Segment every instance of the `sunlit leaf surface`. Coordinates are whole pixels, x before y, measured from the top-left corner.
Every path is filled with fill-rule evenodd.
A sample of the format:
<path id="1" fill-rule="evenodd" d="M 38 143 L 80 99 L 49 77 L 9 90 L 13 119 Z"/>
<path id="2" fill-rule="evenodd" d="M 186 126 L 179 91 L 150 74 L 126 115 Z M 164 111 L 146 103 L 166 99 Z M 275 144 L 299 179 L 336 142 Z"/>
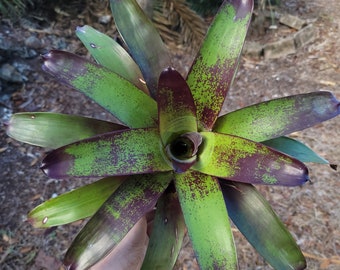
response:
<path id="1" fill-rule="evenodd" d="M 240 55 L 246 35 L 250 20 L 253 7 L 253 1 L 231 0 L 233 1 L 224 1 L 209 29 L 207 35 L 187 77 L 187 82 L 191 90 L 194 97 L 197 109 L 197 117 L 204 129 L 211 130 L 223 104 L 224 100 L 232 82 L 237 70 Z"/>
<path id="2" fill-rule="evenodd" d="M 28 219 L 31 224 L 36 227 L 45 228 L 70 223 L 93 215 L 110 195 L 116 190 L 125 178 L 126 177 L 109 177 L 96 181 L 93 183 L 76 189 L 46 201 L 35 208 L 28 214 Z"/>
<path id="3" fill-rule="evenodd" d="M 308 171 L 305 165 L 301 162 L 295 159 L 289 157 L 262 144 L 247 140 L 242 138 L 229 135 L 210 132 L 201 132 L 203 139 L 203 143 L 201 151 L 198 161 L 192 168 L 203 173 L 227 179 L 236 181 L 260 184 L 279 185 L 292 186 L 304 184 L 308 179 Z"/>
<path id="4" fill-rule="evenodd" d="M 99 64 L 120 75 L 129 81 L 134 84 L 140 89 L 147 93 L 149 93 L 144 80 L 141 72 L 138 66 L 127 52 L 114 40 L 110 37 L 98 31 L 90 26 L 86 25 L 81 27 L 77 27 L 76 34 L 83 43 L 87 49 Z"/>
<path id="5" fill-rule="evenodd" d="M 51 74 L 57 79 L 66 84 L 80 91 L 92 99 L 120 120 L 121 122 L 130 127 L 145 127 L 156 126 L 157 118 L 157 105 L 154 100 L 127 80 L 105 68 L 91 62 L 82 57 L 66 52 L 53 50 L 43 56 L 44 59 L 43 70 Z"/>
<path id="6" fill-rule="evenodd" d="M 192 242 L 195 253 L 201 269 L 226 269 L 228 270 L 237 269 L 237 261 L 235 248 L 226 208 L 218 181 L 216 178 L 196 172 L 190 171 L 184 173 L 175 175 L 175 184 L 190 238 Z"/>
<path id="7" fill-rule="evenodd" d="M 219 118 L 216 123 L 214 130 L 222 133 L 235 135 L 255 141 L 263 141 L 289 134 L 296 131 L 302 130 L 332 118 L 340 114 L 340 103 L 331 92 L 324 91 L 319 91 L 276 99 L 249 106 L 227 114 Z"/>

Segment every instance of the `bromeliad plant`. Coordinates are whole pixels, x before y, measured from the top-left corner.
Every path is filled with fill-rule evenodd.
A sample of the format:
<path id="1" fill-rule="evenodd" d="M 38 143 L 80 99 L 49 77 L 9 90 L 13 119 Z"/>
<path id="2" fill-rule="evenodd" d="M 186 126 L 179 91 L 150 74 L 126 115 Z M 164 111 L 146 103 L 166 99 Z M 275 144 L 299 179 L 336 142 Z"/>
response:
<path id="1" fill-rule="evenodd" d="M 70 53 L 54 50 L 44 55 L 43 69 L 61 81 L 85 94 L 119 119 L 119 124 L 78 116 L 42 112 L 14 114 L 8 124 L 8 134 L 18 140 L 32 144 L 55 149 L 44 158 L 41 169 L 50 177 L 61 179 L 72 177 L 101 178 L 93 183 L 50 200 L 37 207 L 28 216 L 34 226 L 46 228 L 59 225 L 92 216 L 73 242 L 64 259 L 64 264 L 70 269 L 86 269 L 94 265 L 114 249 L 140 219 L 155 211 L 149 243 L 142 269 L 171 269 L 176 261 L 186 227 L 201 269 L 237 269 L 237 261 L 229 217 L 261 255 L 276 269 L 302 269 L 307 266 L 304 257 L 291 235 L 253 184 L 299 186 L 309 180 L 307 167 L 301 162 L 328 163 L 303 144 L 284 135 L 304 129 L 336 116 L 340 113 L 339 101 L 329 92 L 316 92 L 286 97 L 257 104 L 220 116 L 219 112 L 235 75 L 252 12 L 253 1 L 236 0 L 224 1 L 213 22 L 186 79 L 173 69 L 167 51 L 155 29 L 134 0 L 110 0 L 111 7 L 116 25 L 128 49 L 130 55 L 112 39 L 88 26 L 79 27 L 76 33 L 98 63 L 96 64 Z"/>

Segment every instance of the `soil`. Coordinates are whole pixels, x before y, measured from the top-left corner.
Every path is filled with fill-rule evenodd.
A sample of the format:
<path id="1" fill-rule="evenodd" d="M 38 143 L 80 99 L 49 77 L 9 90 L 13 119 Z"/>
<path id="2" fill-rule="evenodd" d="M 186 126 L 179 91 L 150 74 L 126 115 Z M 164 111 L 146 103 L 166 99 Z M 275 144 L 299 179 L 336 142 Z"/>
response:
<path id="1" fill-rule="evenodd" d="M 45 150 L 18 142 L 6 136 L 4 123 L 12 113 L 24 111 L 47 111 L 76 114 L 109 120 L 113 117 L 88 99 L 74 90 L 65 87 L 41 71 L 41 60 L 38 55 L 54 48 L 65 50 L 89 57 L 85 50 L 74 34 L 75 26 L 84 24 L 84 16 L 66 16 L 59 13 L 53 18 L 39 17 L 39 21 L 27 15 L 19 23 L 0 17 L 0 38 L 22 48 L 21 54 L 17 52 L 4 52 L 0 59 L 21 68 L 21 74 L 26 81 L 20 84 L 1 81 L 0 88 L 0 109 L 2 125 L 0 132 L 0 158 L 1 170 L 0 193 L 0 268 L 5 270 L 10 269 L 62 269 L 61 260 L 72 240 L 85 221 L 46 230 L 35 229 L 26 220 L 26 215 L 35 206 L 52 197 L 85 184 L 85 181 L 73 179 L 63 180 L 48 179 L 39 169 L 39 164 L 45 154 Z M 316 41 L 301 48 L 294 54 L 276 60 L 252 59 L 243 56 L 239 70 L 224 107 L 224 112 L 231 111 L 244 106 L 278 97 L 321 90 L 332 91 L 340 100 L 340 37 L 339 0 L 324 1 L 320 0 L 300 1 L 284 0 L 278 11 L 290 13 L 312 22 L 318 31 L 318 37 Z M 296 188 L 259 186 L 260 190 L 268 200 L 296 239 L 306 257 L 309 269 L 340 269 L 340 211 L 338 206 L 340 201 L 340 173 L 325 165 L 308 164 L 312 183 Z M 340 164 L 340 120 L 336 118 L 301 132 L 293 133 L 294 137 L 306 143 L 333 164 Z M 247 242 L 238 230 L 233 228 L 239 260 L 239 268 L 259 270 L 272 269 Z M 292 33 L 292 29 L 279 25 L 277 30 L 266 29 L 265 35 L 258 35 L 256 29 L 252 29 L 247 39 L 264 43 L 278 39 Z M 198 269 L 189 240 L 186 238 L 175 269 Z M 193 58 L 193 54 L 186 55 L 186 47 L 171 47 L 175 67 L 185 75 Z M 93 26 L 101 30 L 113 33 L 109 27 L 95 22 Z M 32 36 L 36 37 L 39 42 L 25 45 L 25 39 Z M 25 52 L 32 55 L 22 57 Z"/>

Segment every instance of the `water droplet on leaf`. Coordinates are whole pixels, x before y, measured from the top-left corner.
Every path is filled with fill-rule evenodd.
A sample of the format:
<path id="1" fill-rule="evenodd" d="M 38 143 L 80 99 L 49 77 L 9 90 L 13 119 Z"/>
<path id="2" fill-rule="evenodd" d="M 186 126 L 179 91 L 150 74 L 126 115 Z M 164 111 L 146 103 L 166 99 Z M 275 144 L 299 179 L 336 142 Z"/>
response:
<path id="1" fill-rule="evenodd" d="M 47 216 L 45 217 L 44 218 L 42 221 L 43 224 L 46 224 L 48 220 L 48 217 Z"/>

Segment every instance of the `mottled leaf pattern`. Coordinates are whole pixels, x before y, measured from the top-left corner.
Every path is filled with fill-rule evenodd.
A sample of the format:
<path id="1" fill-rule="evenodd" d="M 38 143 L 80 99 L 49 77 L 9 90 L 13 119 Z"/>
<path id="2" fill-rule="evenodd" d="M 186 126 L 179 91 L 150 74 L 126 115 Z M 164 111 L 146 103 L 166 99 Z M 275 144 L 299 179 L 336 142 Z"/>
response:
<path id="1" fill-rule="evenodd" d="M 160 135 L 164 146 L 168 145 L 170 142 L 178 136 L 188 132 L 193 132 L 197 131 L 196 108 L 190 90 L 182 76 L 175 70 L 171 68 L 167 68 L 160 75 L 158 87 L 158 103 L 159 125 Z"/>
<path id="2" fill-rule="evenodd" d="M 184 173 L 175 175 L 175 183 L 186 224 L 188 228 L 188 232 L 191 240 L 201 269 L 225 269 L 230 270 L 237 269 L 237 259 L 232 234 L 226 208 L 218 181 L 216 178 L 196 172 L 189 171 Z"/>
<path id="3" fill-rule="evenodd" d="M 241 138 L 229 135 L 210 132 L 201 132 L 203 139 L 202 149 L 197 163 L 192 168 L 203 173 L 215 176 L 229 180 L 260 184 L 269 184 L 290 186 L 301 185 L 308 181 L 308 171 L 305 165 L 301 162 L 295 159 L 289 157 L 262 144 Z"/>
<path id="4" fill-rule="evenodd" d="M 43 69 L 47 72 L 51 74 L 62 82 L 80 91 L 92 99 L 120 120 L 120 121 L 131 128 L 156 126 L 157 120 L 157 106 L 155 101 L 131 83 L 117 74 L 110 71 L 81 57 L 71 53 L 53 50 L 43 56 L 44 60 Z"/>
<path id="5" fill-rule="evenodd" d="M 160 150 L 160 141 L 159 134 L 157 129 L 130 129 L 132 130 L 121 131 L 103 134 L 98 136 L 71 144 L 53 151 L 46 156 L 42 163 L 41 169 L 49 176 L 53 178 L 62 178 L 70 176 L 79 177 L 101 177 L 119 175 L 125 175 L 149 173 L 167 171 L 172 170 L 166 162 Z"/>
<path id="6" fill-rule="evenodd" d="M 325 91 L 319 91 L 305 94 L 301 94 L 272 100 L 253 105 L 227 114 L 218 119 L 214 128 L 215 131 L 227 134 L 235 135 L 255 141 L 263 141 L 295 132 L 312 126 L 332 118 L 340 114 L 340 102 L 336 99 L 332 93 Z"/>
<path id="7" fill-rule="evenodd" d="M 208 31 L 207 35 L 187 77 L 187 82 L 192 92 L 197 108 L 197 117 L 203 129 L 211 130 L 221 109 L 223 103 L 237 70 L 240 55 L 246 35 L 250 20 L 253 7 L 253 1 L 247 0 L 245 1 L 235 0 L 223 2 L 222 6 L 216 15 Z"/>
<path id="8" fill-rule="evenodd" d="M 145 175 L 131 176 L 120 185 L 116 192 L 114 192 L 93 217 L 89 221 L 76 237 L 64 258 L 64 264 L 70 269 L 86 269 L 92 266 L 110 252 L 122 239 L 140 218 L 153 209 L 158 199 L 167 187 L 172 179 L 172 173 L 166 173 L 164 174 L 149 174 Z"/>

